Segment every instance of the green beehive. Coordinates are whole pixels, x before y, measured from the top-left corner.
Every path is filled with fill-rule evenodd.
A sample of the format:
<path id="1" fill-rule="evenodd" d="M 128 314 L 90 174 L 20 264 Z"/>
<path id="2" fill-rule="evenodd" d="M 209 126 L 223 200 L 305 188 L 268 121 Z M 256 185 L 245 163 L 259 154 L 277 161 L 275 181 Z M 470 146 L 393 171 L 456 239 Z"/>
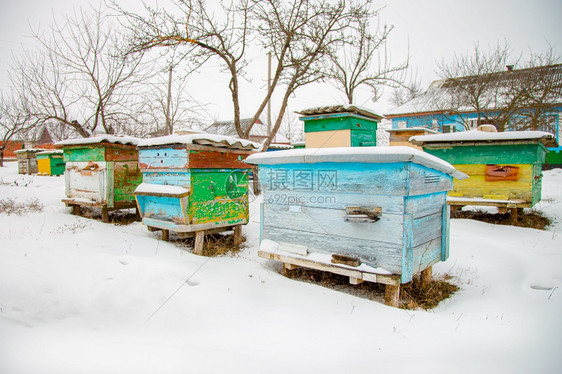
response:
<path id="1" fill-rule="evenodd" d="M 358 147 L 372 146 L 376 146 L 376 132 L 380 121 L 382 117 L 366 109 L 350 105 L 337 105 L 325 107 L 307 109 L 296 113 L 303 115 L 300 120 L 304 121 L 304 127 L 306 142 L 306 148 Z"/>

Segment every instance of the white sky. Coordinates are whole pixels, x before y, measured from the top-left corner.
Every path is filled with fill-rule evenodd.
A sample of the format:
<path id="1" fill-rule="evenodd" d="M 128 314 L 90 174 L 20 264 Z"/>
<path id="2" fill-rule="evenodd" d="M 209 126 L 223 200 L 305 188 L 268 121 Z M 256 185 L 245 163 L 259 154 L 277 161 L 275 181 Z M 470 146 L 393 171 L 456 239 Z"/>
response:
<path id="1" fill-rule="evenodd" d="M 408 48 L 411 56 L 410 63 L 425 87 L 436 78 L 436 61 L 451 59 L 455 53 L 467 53 L 477 41 L 484 49 L 506 39 L 517 53 L 526 52 L 530 47 L 534 52 L 544 51 L 549 41 L 559 55 L 562 51 L 562 0 L 556 0 L 423 0 L 391 0 L 379 3 L 381 7 L 386 5 L 381 14 L 382 21 L 395 27 L 389 44 L 393 59 L 398 61 L 406 56 Z M 21 45 L 30 46 L 32 42 L 25 36 L 30 34 L 29 25 L 46 27 L 52 19 L 52 14 L 62 15 L 71 12 L 73 7 L 86 6 L 90 0 L 0 0 L 0 83 L 3 91 L 7 80 L 7 69 L 11 53 L 19 50 Z M 190 79 L 188 87 L 189 94 L 200 102 L 208 103 L 208 116 L 223 120 L 232 118 L 232 113 L 227 86 L 227 77 L 215 69 L 210 69 Z M 299 110 L 309 107 L 343 102 L 345 97 L 328 84 L 305 87 L 291 100 L 290 110 Z M 250 116 L 256 108 L 256 98 L 261 97 L 265 84 L 267 59 L 265 53 L 253 56 L 257 74 L 250 83 L 242 85 L 242 116 Z M 368 107 L 383 115 L 390 107 L 386 99 L 373 103 L 369 97 L 370 91 L 366 88 L 360 90 L 356 104 Z M 121 0 L 130 7 L 139 6 L 140 0 Z"/>

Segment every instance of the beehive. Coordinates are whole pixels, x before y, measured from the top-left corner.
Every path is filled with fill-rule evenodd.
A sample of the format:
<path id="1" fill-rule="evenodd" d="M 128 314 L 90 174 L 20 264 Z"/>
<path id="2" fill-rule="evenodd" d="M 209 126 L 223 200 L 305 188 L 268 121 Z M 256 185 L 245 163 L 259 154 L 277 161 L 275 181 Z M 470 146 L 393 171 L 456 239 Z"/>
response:
<path id="1" fill-rule="evenodd" d="M 35 174 L 38 172 L 37 165 L 37 153 L 44 151 L 46 149 L 32 148 L 27 148 L 25 149 L 17 150 L 14 152 L 16 155 L 18 163 L 18 174 Z"/>
<path id="2" fill-rule="evenodd" d="M 65 163 L 63 157 L 63 150 L 48 150 L 41 152 L 37 153 L 37 165 L 38 173 L 41 174 L 55 176 L 63 175 L 65 170 Z"/>
<path id="3" fill-rule="evenodd" d="M 62 200 L 67 206 L 71 206 L 75 214 L 80 214 L 80 207 L 93 207 L 102 209 L 102 219 L 105 223 L 109 220 L 108 211 L 118 209 L 132 208 L 136 207 L 134 191 L 143 179 L 138 166 L 138 152 L 136 148 L 139 139 L 125 136 L 101 135 L 91 138 L 73 139 L 57 142 L 56 147 L 62 148 L 66 165 L 65 170 L 65 192 L 66 198 Z"/>
<path id="4" fill-rule="evenodd" d="M 376 132 L 378 125 L 382 117 L 369 110 L 359 107 L 351 105 L 336 105 L 331 106 L 307 109 L 297 113 L 302 115 L 300 118 L 304 123 L 305 140 L 306 148 L 354 147 L 376 146 Z"/>
<path id="5" fill-rule="evenodd" d="M 197 236 L 202 238 L 208 232 L 229 230 L 235 228 L 238 237 L 242 225 L 247 223 L 249 218 L 248 196 L 250 167 L 242 161 L 259 146 L 249 141 L 226 136 L 202 134 L 172 135 L 158 138 L 143 140 L 139 143 L 139 163 L 143 176 L 143 182 L 135 191 L 138 207 L 144 224 L 151 230 L 163 230 L 163 236 L 168 237 L 170 231 L 177 233 L 181 237 Z M 196 253 L 201 253 L 201 238 L 195 247 Z"/>
<path id="6" fill-rule="evenodd" d="M 484 125 L 478 129 L 469 131 L 446 134 L 418 136 L 411 137 L 410 142 L 423 147 L 424 151 L 436 156 L 452 164 L 457 169 L 469 175 L 468 179 L 455 181 L 449 199 L 450 204 L 458 206 L 463 205 L 493 205 L 503 208 L 515 208 L 532 207 L 541 200 L 542 168 L 547 151 L 546 147 L 556 143 L 552 134 L 538 131 L 520 131 L 496 132 L 494 126 Z"/>
<path id="7" fill-rule="evenodd" d="M 261 257 L 282 261 L 286 267 L 299 266 L 315 268 L 349 276 L 352 284 L 367 280 L 387 284 L 390 305 L 396 305 L 400 284 L 410 281 L 415 274 L 430 269 L 434 263 L 448 258 L 449 216 L 446 200 L 447 191 L 452 188 L 452 177 L 465 177 L 446 162 L 411 147 L 367 147 L 357 148 L 307 149 L 258 154 L 248 157 L 247 163 L 259 165 L 259 180 L 264 194 L 261 209 Z"/>

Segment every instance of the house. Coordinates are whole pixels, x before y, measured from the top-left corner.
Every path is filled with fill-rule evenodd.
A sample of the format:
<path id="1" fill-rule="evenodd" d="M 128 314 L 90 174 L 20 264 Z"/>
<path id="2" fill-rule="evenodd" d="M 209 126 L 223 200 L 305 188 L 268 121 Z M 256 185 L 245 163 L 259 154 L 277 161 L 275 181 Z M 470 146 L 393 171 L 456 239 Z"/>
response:
<path id="1" fill-rule="evenodd" d="M 234 121 L 216 121 L 202 131 L 211 134 L 237 137 L 239 136 L 234 125 Z M 268 130 L 267 125 L 263 123 L 259 118 L 255 123 L 250 132 L 249 139 L 254 142 L 261 143 L 268 137 Z M 278 132 L 272 140 L 272 147 L 276 144 L 290 145 L 291 141 Z M 241 129 L 245 130 L 249 127 L 252 119 L 250 118 L 244 118 L 240 120 Z"/>
<path id="2" fill-rule="evenodd" d="M 479 125 L 493 124 L 501 131 L 537 130 L 552 133 L 559 144 L 560 132 L 560 112 L 562 112 L 562 64 L 515 70 L 510 66 L 506 71 L 485 75 L 460 77 L 452 79 L 434 80 L 423 94 L 385 114 L 392 122 L 392 129 L 403 129 L 417 127 L 422 127 L 445 133 L 476 129 Z M 508 103 L 514 103 L 513 93 L 520 89 L 527 89 L 532 95 L 528 95 L 525 102 L 516 107 L 515 111 L 507 113 Z M 469 100 L 465 98 L 476 93 L 476 88 L 481 88 L 479 99 Z M 538 120 L 530 125 L 528 118 L 537 115 Z M 537 98 L 539 92 L 545 94 L 546 99 Z M 475 102 L 479 102 L 480 112 L 475 110 Z M 539 88 L 535 91 L 528 90 L 533 85 Z"/>

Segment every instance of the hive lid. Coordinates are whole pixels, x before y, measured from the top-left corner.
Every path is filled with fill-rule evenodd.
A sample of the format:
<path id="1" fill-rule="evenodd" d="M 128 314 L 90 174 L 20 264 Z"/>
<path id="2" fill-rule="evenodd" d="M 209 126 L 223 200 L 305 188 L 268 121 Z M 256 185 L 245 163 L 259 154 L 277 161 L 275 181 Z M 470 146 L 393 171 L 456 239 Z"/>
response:
<path id="1" fill-rule="evenodd" d="M 348 113 L 357 114 L 380 121 L 383 117 L 375 113 L 369 109 L 363 107 L 347 104 L 339 104 L 337 105 L 332 105 L 320 107 L 316 107 L 302 110 L 295 113 L 305 116 L 324 115 L 342 113 Z"/>
<path id="2" fill-rule="evenodd" d="M 414 144 L 422 146 L 427 143 L 441 143 L 464 142 L 473 142 L 488 143 L 513 141 L 534 140 L 542 143 L 546 146 L 552 147 L 557 145 L 554 135 L 541 131 L 518 131 L 496 132 L 492 132 L 476 129 L 468 131 L 433 135 L 417 135 L 410 138 L 409 141 Z"/>
<path id="3" fill-rule="evenodd" d="M 244 139 L 229 136 L 209 134 L 204 133 L 200 134 L 180 135 L 176 134 L 148 139 L 139 140 L 138 147 L 148 147 L 164 145 L 179 144 L 193 144 L 224 148 L 246 150 L 256 150 L 261 148 L 260 144 Z"/>
<path id="4" fill-rule="evenodd" d="M 126 145 L 131 145 L 136 146 L 141 139 L 135 137 L 115 135 L 101 134 L 103 135 L 97 135 L 93 137 L 87 138 L 79 138 L 63 140 L 55 143 L 55 145 L 59 147 L 73 145 L 84 145 L 102 143 L 110 143 Z"/>
<path id="5" fill-rule="evenodd" d="M 244 162 L 251 164 L 262 165 L 270 165 L 296 163 L 321 163 L 325 162 L 348 163 L 381 163 L 404 162 L 411 162 L 437 170 L 447 174 L 457 179 L 464 179 L 469 177 L 465 174 L 456 170 L 451 164 L 437 157 L 411 147 L 399 146 L 393 147 L 350 147 L 328 148 L 311 148 L 270 152 L 254 154 L 248 157 Z"/>
<path id="6" fill-rule="evenodd" d="M 17 154 L 20 153 L 28 153 L 26 152 L 33 153 L 37 153 L 41 152 L 46 151 L 46 149 L 36 148 L 27 148 L 25 149 L 16 150 L 13 152 Z"/>
<path id="7" fill-rule="evenodd" d="M 42 150 L 36 154 L 39 155 L 51 155 L 56 154 L 61 155 L 63 154 L 63 150 L 59 150 L 55 149 L 56 150 Z"/>

